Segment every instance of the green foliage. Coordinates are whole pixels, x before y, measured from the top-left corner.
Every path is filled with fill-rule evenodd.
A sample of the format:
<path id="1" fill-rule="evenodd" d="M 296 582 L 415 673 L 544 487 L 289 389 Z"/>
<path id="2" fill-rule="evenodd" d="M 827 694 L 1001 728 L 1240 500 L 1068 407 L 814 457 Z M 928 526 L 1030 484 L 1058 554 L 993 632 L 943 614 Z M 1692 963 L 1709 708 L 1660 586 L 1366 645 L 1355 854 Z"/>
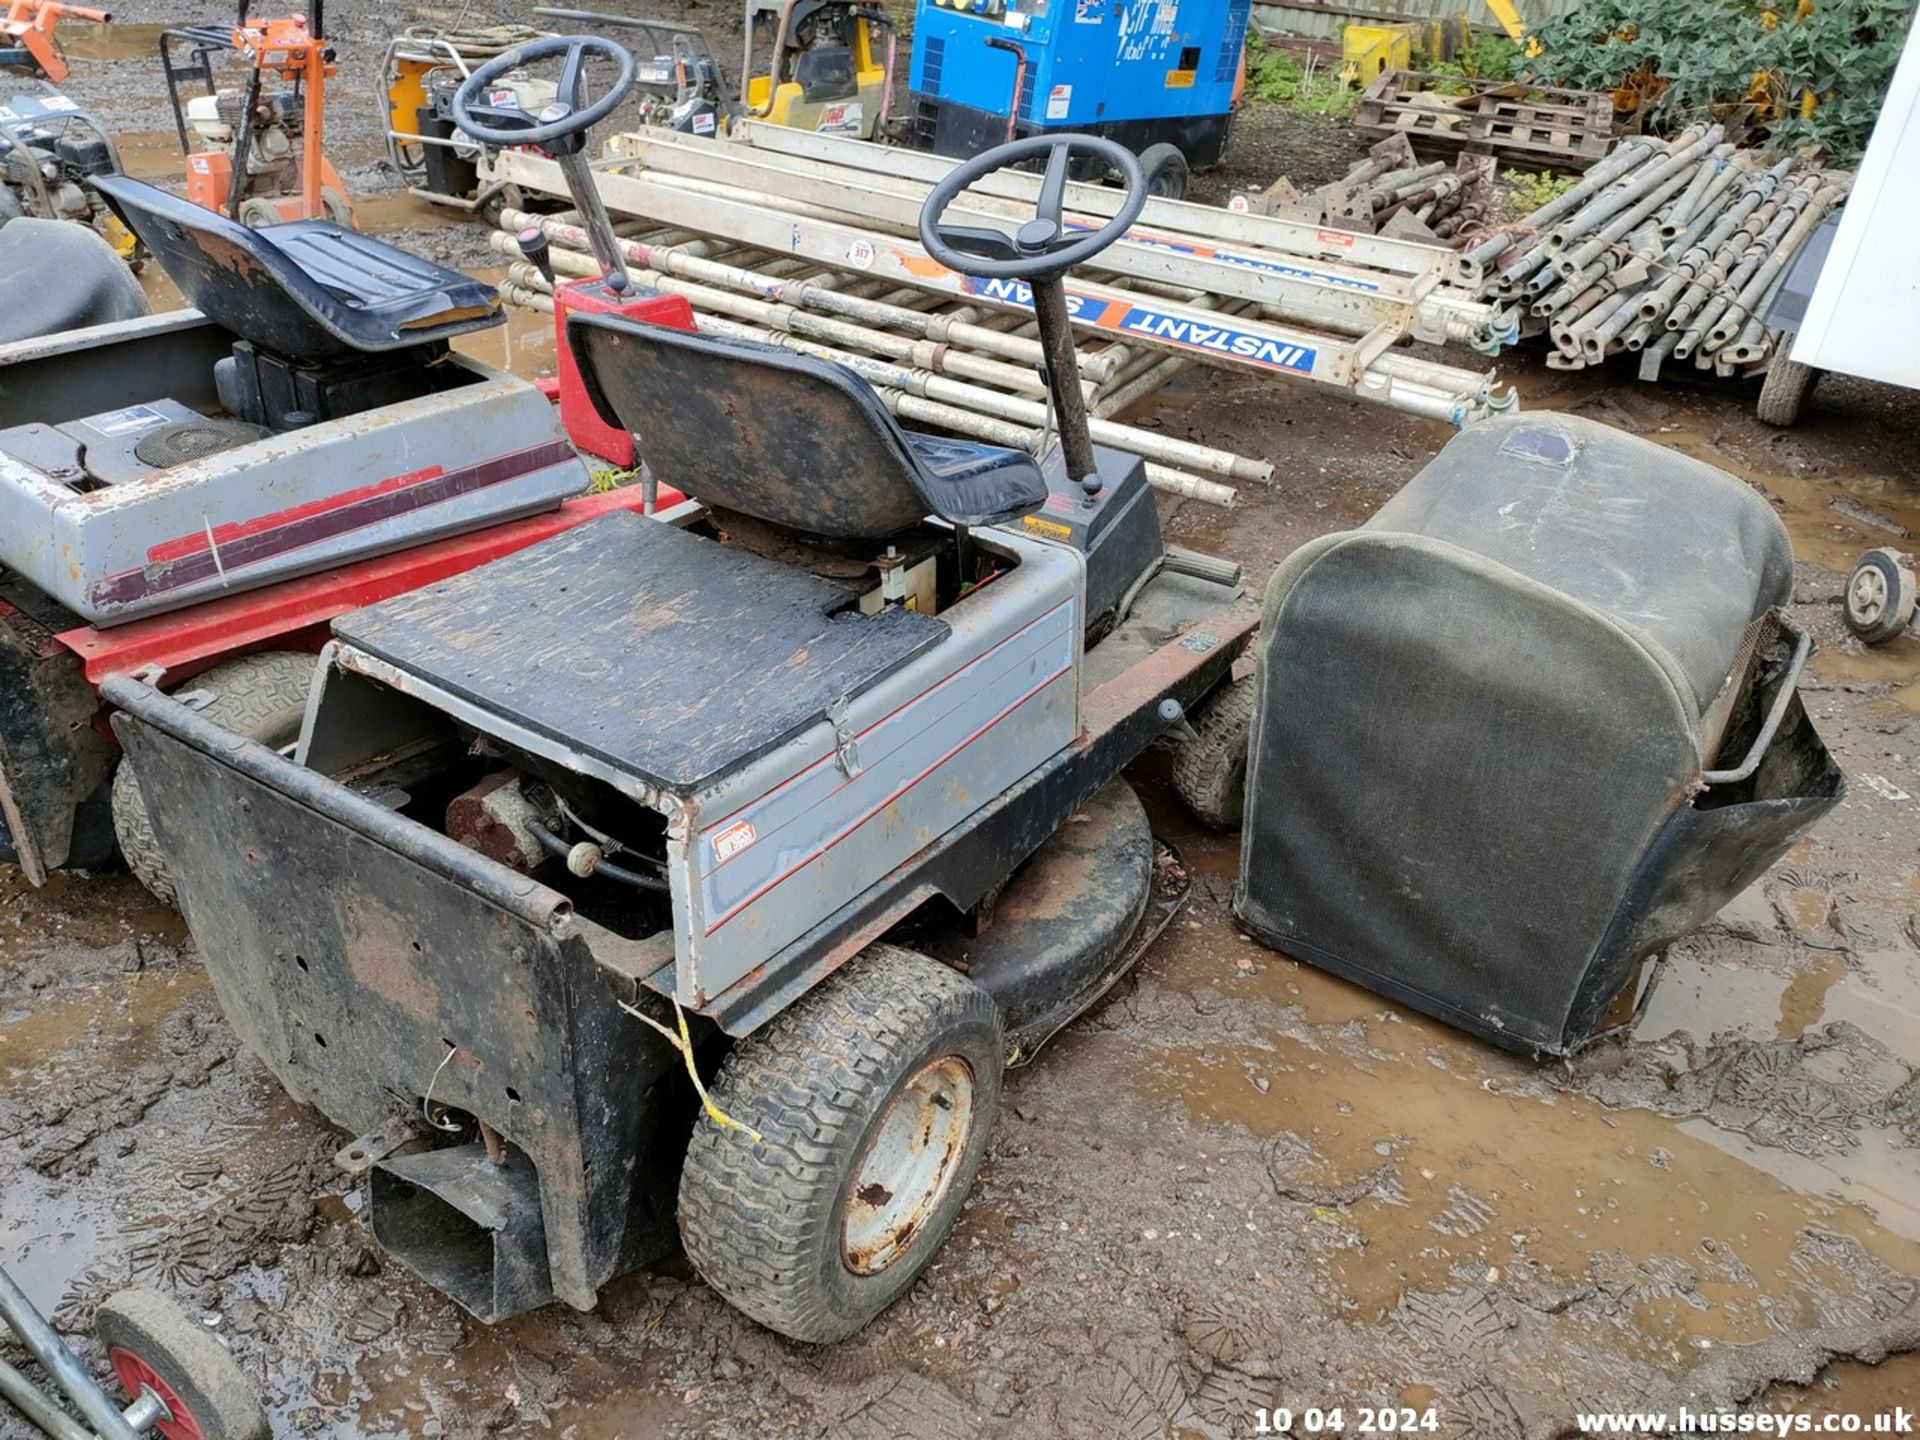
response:
<path id="1" fill-rule="evenodd" d="M 1556 199 L 1575 184 L 1577 177 L 1559 175 L 1549 170 L 1534 172 L 1509 168 L 1500 175 L 1509 188 L 1514 209 L 1518 215 L 1530 214 Z"/>
<path id="2" fill-rule="evenodd" d="M 1269 102 L 1312 113 L 1348 116 L 1358 107 L 1359 94 L 1342 84 L 1335 68 L 1323 66 L 1304 68 L 1290 52 L 1268 43 L 1256 30 L 1248 29 L 1246 43 L 1246 95 L 1250 100 Z"/>
<path id="3" fill-rule="evenodd" d="M 1451 59 L 1431 61 L 1423 67 L 1430 73 L 1459 76 L 1479 80 L 1507 80 L 1520 74 L 1526 67 L 1521 47 L 1505 35 L 1487 32 L 1473 34 L 1467 46 Z"/>
<path id="4" fill-rule="evenodd" d="M 1610 89 L 1639 72 L 1669 81 L 1653 105 L 1653 118 L 1671 128 L 1741 102 L 1754 90 L 1756 75 L 1772 107 L 1771 134 L 1776 147 L 1816 146 L 1838 161 L 1852 160 L 1863 147 L 1902 48 L 1916 0 L 1811 0 L 1811 9 L 1792 0 L 1773 0 L 1772 9 L 1760 0 L 1588 0 L 1566 16 L 1544 25 L 1538 35 L 1546 51 L 1531 63 L 1540 81 L 1586 89 Z M 1810 116 L 1800 114 L 1799 98 L 1809 90 L 1818 101 Z"/>

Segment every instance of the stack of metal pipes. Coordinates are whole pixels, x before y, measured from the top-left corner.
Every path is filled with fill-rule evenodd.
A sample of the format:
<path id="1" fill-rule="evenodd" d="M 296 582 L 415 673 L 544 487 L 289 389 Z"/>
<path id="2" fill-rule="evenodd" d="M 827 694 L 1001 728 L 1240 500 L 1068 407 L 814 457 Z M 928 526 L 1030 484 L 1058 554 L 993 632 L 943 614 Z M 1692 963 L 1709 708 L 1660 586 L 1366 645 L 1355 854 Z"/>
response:
<path id="1" fill-rule="evenodd" d="M 1726 375 L 1758 373 L 1776 353 L 1779 337 L 1764 320 L 1801 250 L 1827 215 L 1845 199 L 1853 175 L 1793 158 L 1735 149 L 1719 125 L 1698 125 L 1671 139 L 1630 137 L 1561 196 L 1509 227 L 1475 241 L 1462 254 L 1462 274 L 1478 269 L 1482 296 L 1513 308 L 1522 334 L 1546 334 L 1555 348 L 1550 365 L 1580 369 L 1622 351 L 1639 354 L 1641 379 L 1655 381 L 1669 359 Z"/>
<path id="2" fill-rule="evenodd" d="M 884 403 L 908 426 L 935 428 L 1039 455 L 1055 438 L 1036 328 L 1029 317 L 956 304 L 924 289 L 896 287 L 700 235 L 622 224 L 622 254 L 650 288 L 685 297 L 704 332 L 769 343 L 846 364 L 873 385 Z M 1235 482 L 1270 482 L 1272 464 L 1115 419 L 1193 362 L 1148 349 L 1108 343 L 1080 351 L 1081 373 L 1095 442 L 1141 455 L 1153 485 L 1174 494 L 1225 507 L 1235 502 Z M 547 235 L 556 281 L 600 275 L 585 234 L 571 214 L 539 215 L 509 209 L 491 238 L 492 247 L 510 261 L 501 289 L 510 302 L 550 312 L 552 285 L 520 249 L 518 234 L 536 227 Z"/>

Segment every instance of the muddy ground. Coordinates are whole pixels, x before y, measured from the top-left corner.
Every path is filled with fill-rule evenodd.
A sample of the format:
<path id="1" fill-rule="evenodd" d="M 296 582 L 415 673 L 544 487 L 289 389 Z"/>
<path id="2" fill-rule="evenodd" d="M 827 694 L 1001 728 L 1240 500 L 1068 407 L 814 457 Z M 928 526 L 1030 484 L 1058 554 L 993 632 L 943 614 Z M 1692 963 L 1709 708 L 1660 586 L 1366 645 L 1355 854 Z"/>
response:
<path id="1" fill-rule="evenodd" d="M 1197 877 L 1193 902 L 1121 993 L 1011 1080 L 980 1187 L 940 1261 L 906 1300 L 855 1341 L 823 1350 L 787 1344 L 739 1319 L 678 1265 L 618 1281 L 591 1315 L 555 1308 L 486 1330 L 374 1251 L 330 1157 L 342 1138 L 290 1103 L 224 1024 L 183 928 L 124 875 L 66 876 L 39 893 L 0 867 L 0 1259 L 83 1348 L 101 1294 L 132 1279 L 168 1290 L 223 1336 L 261 1387 L 279 1435 L 813 1436 L 882 1437 L 1251 1435 L 1263 1407 L 1434 1406 L 1444 1435 L 1503 1440 L 1564 1435 L 1578 1410 L 1733 1405 L 1833 1414 L 1874 1412 L 1920 1395 L 1920 639 L 1866 652 L 1845 634 L 1834 602 L 1855 552 L 1920 530 L 1920 396 L 1830 381 L 1804 426 L 1784 435 L 1753 423 L 1751 390 L 1727 384 L 1640 386 L 1623 373 L 1559 375 L 1523 354 L 1501 362 L 1530 407 L 1576 409 L 1729 468 L 1761 489 L 1787 521 L 1799 559 L 1795 610 L 1819 637 L 1807 704 L 1851 780 L 1849 799 L 1756 888 L 1672 952 L 1655 998 L 1632 1034 L 1562 1066 L 1521 1062 L 1248 942 L 1227 911 L 1236 851 L 1186 820 L 1151 756 L 1134 776 Z M 1207 372 L 1134 418 L 1277 462 L 1272 488 L 1247 487 L 1231 515 L 1188 502 L 1166 508 L 1173 539 L 1240 558 L 1256 583 L 1296 544 L 1368 516 L 1448 438 L 1444 428 L 1310 390 Z M 134 134 L 167 124 L 142 46 L 139 56 L 79 65 L 73 87 Z M 1340 136 L 1271 119 L 1250 130 L 1263 184 L 1298 144 L 1301 179 L 1341 164 Z M 336 153 L 363 198 L 382 192 L 370 94 L 337 101 Z M 384 39 L 388 8 L 330 6 L 349 92 Z M 400 231 L 458 255 L 475 236 L 400 206 Z M 139 0 L 120 11 L 133 22 L 218 18 Z M 537 367 L 543 347 L 507 340 L 502 356 Z"/>

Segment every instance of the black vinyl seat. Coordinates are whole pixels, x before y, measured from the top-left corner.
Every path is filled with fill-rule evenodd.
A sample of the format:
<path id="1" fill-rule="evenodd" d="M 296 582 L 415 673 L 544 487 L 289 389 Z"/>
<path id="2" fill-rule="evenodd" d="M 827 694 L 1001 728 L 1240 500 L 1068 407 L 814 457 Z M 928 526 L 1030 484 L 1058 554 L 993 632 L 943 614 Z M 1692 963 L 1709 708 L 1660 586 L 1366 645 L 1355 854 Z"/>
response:
<path id="1" fill-rule="evenodd" d="M 668 328 L 613 316 L 575 313 L 568 320 L 567 337 L 589 393 L 605 422 L 636 434 L 654 478 L 712 504 L 799 531 L 836 538 L 878 538 L 897 533 L 932 515 L 966 527 L 1004 523 L 1041 508 L 1049 489 L 1037 463 L 1021 451 L 904 432 L 867 383 L 844 365 L 766 345 Z"/>
<path id="2" fill-rule="evenodd" d="M 217 323 L 266 349 L 300 361 L 322 361 L 354 353 L 374 353 L 411 348 L 503 322 L 498 293 L 491 287 L 377 240 L 317 219 L 254 229 L 148 184 L 119 175 L 101 175 L 91 182 L 175 281 L 190 304 Z"/>

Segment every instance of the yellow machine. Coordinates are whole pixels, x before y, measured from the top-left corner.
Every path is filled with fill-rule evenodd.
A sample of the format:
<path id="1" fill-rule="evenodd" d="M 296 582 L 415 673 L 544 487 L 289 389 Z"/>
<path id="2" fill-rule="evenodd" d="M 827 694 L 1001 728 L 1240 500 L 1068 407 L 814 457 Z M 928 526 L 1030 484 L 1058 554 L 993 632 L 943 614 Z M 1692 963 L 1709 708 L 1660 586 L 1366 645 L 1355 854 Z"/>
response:
<path id="1" fill-rule="evenodd" d="M 743 115 L 788 127 L 870 139 L 882 133 L 891 104 L 891 80 L 897 37 L 893 22 L 878 4 L 849 3 L 845 0 L 748 0 L 743 65 Z M 764 72 L 756 67 L 756 42 L 770 41 L 772 47 Z"/>
<path id="2" fill-rule="evenodd" d="M 1530 59 L 1542 53 L 1543 48 L 1537 36 L 1533 35 L 1514 0 L 1486 0 L 1488 9 L 1500 24 L 1508 37 L 1521 45 L 1525 56 Z"/>

